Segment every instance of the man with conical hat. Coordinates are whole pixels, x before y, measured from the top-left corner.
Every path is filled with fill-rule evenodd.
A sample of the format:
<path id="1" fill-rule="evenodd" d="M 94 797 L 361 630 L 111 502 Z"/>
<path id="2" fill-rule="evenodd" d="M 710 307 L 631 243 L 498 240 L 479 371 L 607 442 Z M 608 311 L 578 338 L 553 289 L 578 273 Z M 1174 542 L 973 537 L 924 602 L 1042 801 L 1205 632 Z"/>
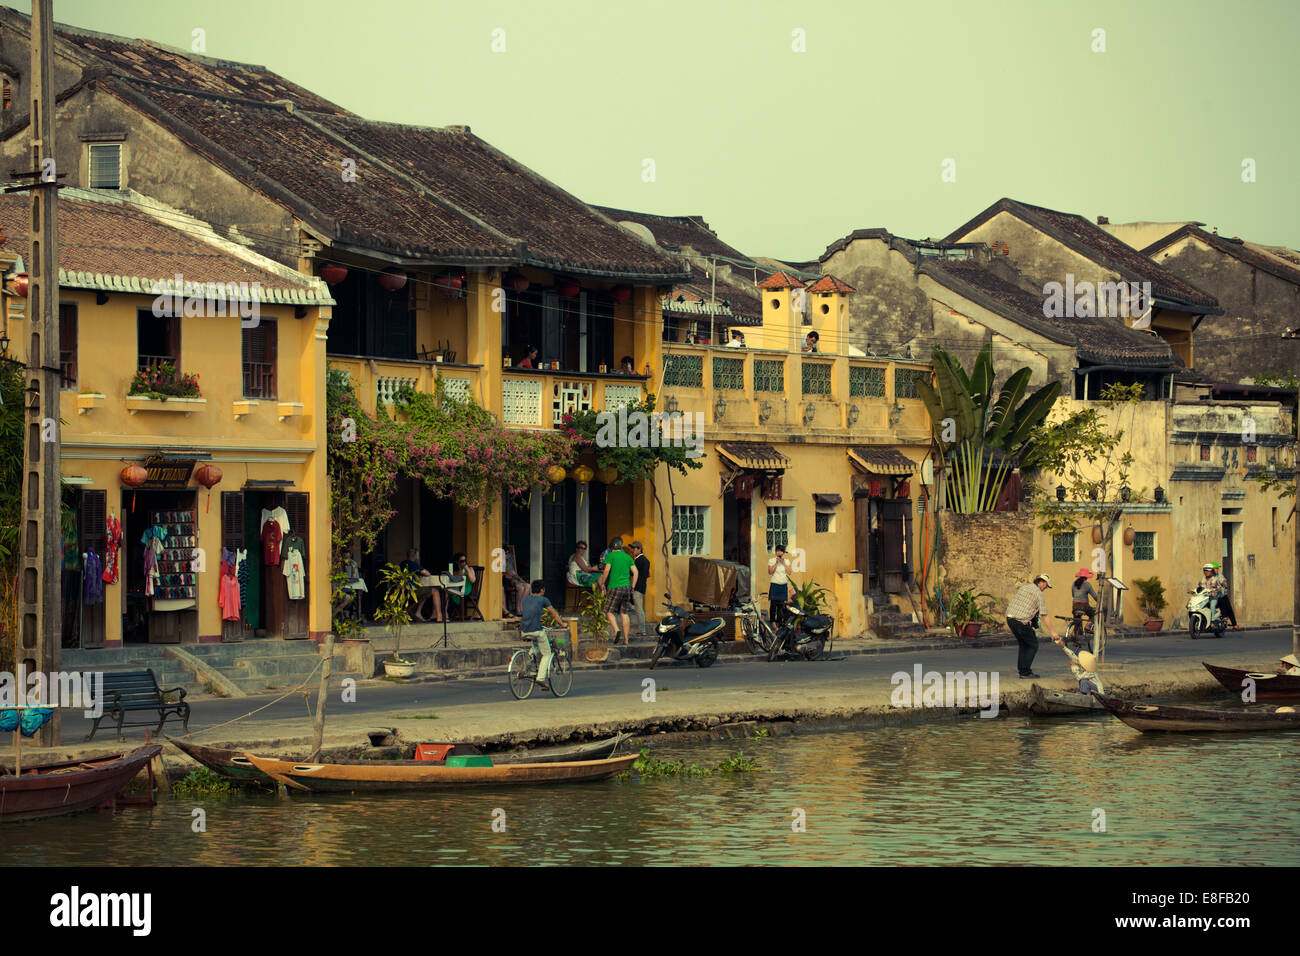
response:
<path id="1" fill-rule="evenodd" d="M 1280 658 L 1281 663 L 1277 671 L 1278 674 L 1284 676 L 1300 676 L 1300 659 L 1293 653 Z"/>

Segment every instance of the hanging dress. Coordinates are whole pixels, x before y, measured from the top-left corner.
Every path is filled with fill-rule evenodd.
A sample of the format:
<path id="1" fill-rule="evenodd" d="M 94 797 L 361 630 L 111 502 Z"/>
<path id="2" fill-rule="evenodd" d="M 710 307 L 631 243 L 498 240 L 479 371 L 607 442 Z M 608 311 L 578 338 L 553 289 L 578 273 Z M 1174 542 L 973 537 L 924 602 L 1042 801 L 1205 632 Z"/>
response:
<path id="1" fill-rule="evenodd" d="M 111 513 L 106 524 L 106 553 L 102 576 L 103 582 L 107 584 L 117 584 L 119 579 L 118 556 L 122 538 L 122 529 L 120 521 Z"/>

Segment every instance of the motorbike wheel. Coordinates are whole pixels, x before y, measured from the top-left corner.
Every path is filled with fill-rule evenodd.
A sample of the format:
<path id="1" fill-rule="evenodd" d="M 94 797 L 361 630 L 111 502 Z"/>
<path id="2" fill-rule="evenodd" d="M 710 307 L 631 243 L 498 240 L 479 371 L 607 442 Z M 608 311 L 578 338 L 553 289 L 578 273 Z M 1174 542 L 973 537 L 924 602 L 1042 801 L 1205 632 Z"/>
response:
<path id="1" fill-rule="evenodd" d="M 718 647 L 716 643 L 708 642 L 694 657 L 695 662 L 699 667 L 703 668 L 711 666 L 716 660 L 718 655 Z"/>
<path id="2" fill-rule="evenodd" d="M 526 699 L 532 693 L 535 683 L 529 668 L 529 651 L 525 649 L 520 649 L 513 655 L 508 668 L 508 679 L 510 690 L 515 698 L 521 700 Z"/>
<path id="3" fill-rule="evenodd" d="M 784 635 L 778 634 L 771 642 L 768 652 L 768 658 L 769 662 L 775 661 L 782 656 L 785 640 Z"/>
<path id="4" fill-rule="evenodd" d="M 649 669 L 654 669 L 658 661 L 664 652 L 665 646 L 664 642 L 661 639 L 652 653 L 650 659 Z"/>
<path id="5" fill-rule="evenodd" d="M 1200 627 L 1199 616 L 1194 613 L 1189 616 L 1188 630 L 1191 640 L 1196 640 L 1200 635 Z"/>
<path id="6" fill-rule="evenodd" d="M 1224 635 L 1224 627 L 1220 625 L 1217 625 L 1213 627 L 1214 638 L 1218 639 L 1222 639 Z"/>
<path id="7" fill-rule="evenodd" d="M 571 689 L 573 678 L 573 670 L 566 652 L 561 651 L 554 656 L 548 680 L 551 690 L 555 697 L 564 697 Z"/>

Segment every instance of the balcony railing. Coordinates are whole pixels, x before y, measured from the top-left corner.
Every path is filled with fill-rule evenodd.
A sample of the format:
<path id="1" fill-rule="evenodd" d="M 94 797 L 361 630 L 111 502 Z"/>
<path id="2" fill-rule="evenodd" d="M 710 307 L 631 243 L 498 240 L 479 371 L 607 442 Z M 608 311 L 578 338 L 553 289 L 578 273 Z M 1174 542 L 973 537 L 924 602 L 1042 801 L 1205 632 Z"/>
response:
<path id="1" fill-rule="evenodd" d="M 532 428 L 557 428 L 566 413 L 611 410 L 628 403 L 642 401 L 644 394 L 643 377 L 563 371 L 545 371 L 531 372 L 514 369 L 502 371 L 502 422 L 507 425 Z"/>
<path id="2" fill-rule="evenodd" d="M 418 393 L 431 394 L 435 391 L 435 382 L 441 377 L 445 396 L 450 400 L 463 400 L 470 398 L 482 404 L 484 398 L 480 390 L 481 366 L 414 360 L 410 361 L 387 359 L 342 358 L 328 357 L 329 369 L 347 373 L 360 402 L 368 413 L 374 414 L 379 405 L 391 403 L 402 388 L 408 386 Z"/>

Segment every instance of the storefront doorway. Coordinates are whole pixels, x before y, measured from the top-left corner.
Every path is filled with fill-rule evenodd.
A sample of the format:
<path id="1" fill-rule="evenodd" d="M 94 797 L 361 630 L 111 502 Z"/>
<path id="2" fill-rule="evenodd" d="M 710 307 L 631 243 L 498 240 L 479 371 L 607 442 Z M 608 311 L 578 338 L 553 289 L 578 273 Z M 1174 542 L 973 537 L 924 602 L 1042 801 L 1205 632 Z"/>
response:
<path id="1" fill-rule="evenodd" d="M 198 576 L 205 564 L 195 551 L 198 546 L 198 515 L 195 492 L 188 490 L 126 490 L 121 494 L 123 540 L 121 550 L 121 574 L 124 582 L 123 643 L 192 643 L 198 640 Z"/>
<path id="2" fill-rule="evenodd" d="M 237 492 L 226 492 L 221 495 L 222 551 L 236 556 L 236 576 L 240 583 L 241 613 L 239 621 L 222 621 L 223 642 L 259 638 L 306 639 L 309 635 L 308 583 L 304 579 L 302 597 L 291 598 L 281 554 L 291 547 L 297 547 L 303 559 L 305 572 L 310 538 L 308 494 L 280 489 L 246 488 Z M 265 535 L 267 522 L 278 519 L 282 524 L 281 533 L 271 537 L 272 560 L 268 561 L 268 539 Z M 220 555 L 213 557 L 212 573 L 220 573 Z M 238 568 L 241 552 L 245 566 L 241 574 Z"/>
<path id="3" fill-rule="evenodd" d="M 105 646 L 105 629 L 106 613 L 104 597 L 103 568 L 106 558 L 107 491 L 64 487 L 62 593 L 62 646 L 66 648 L 99 648 Z"/>

